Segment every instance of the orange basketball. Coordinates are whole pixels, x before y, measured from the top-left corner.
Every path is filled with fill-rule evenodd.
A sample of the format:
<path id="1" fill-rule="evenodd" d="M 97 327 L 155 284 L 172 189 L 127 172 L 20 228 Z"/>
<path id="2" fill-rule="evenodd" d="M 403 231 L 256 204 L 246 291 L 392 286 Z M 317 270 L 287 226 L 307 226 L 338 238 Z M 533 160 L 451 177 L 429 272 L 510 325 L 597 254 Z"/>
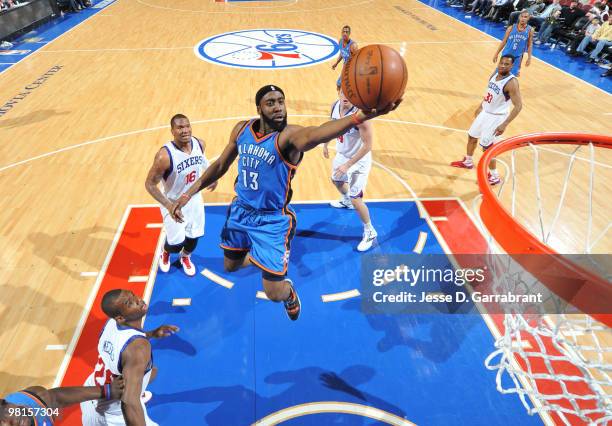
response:
<path id="1" fill-rule="evenodd" d="M 342 73 L 341 87 L 344 94 L 353 105 L 365 110 L 385 108 L 389 103 L 397 101 L 404 93 L 408 78 L 407 67 L 403 59 L 397 51 L 384 45 L 375 44 L 363 47 L 355 52 L 344 66 Z"/>

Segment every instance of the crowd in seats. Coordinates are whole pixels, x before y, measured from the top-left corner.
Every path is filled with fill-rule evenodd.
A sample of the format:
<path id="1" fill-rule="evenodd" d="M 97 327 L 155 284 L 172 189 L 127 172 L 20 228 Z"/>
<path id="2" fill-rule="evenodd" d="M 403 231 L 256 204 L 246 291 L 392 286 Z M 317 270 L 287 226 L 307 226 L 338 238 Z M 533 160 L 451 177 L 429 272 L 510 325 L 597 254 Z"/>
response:
<path id="1" fill-rule="evenodd" d="M 609 19 L 610 13 L 609 0 L 451 0 L 446 0 L 451 7 L 462 7 L 469 15 L 473 15 L 509 26 L 516 24 L 519 16 L 524 10 L 530 13 L 529 25 L 537 32 L 533 40 L 535 45 L 541 48 L 549 45 L 552 50 L 559 46 L 563 48 L 567 54 L 573 57 L 584 56 L 587 63 L 602 64 L 609 64 L 612 60 L 612 26 Z M 611 76 L 610 68 L 601 76 Z"/>
<path id="2" fill-rule="evenodd" d="M 10 9 L 10 8 L 18 6 L 20 3 L 20 1 L 16 0 L 0 0 L 0 10 Z"/>
<path id="3" fill-rule="evenodd" d="M 91 6 L 91 0 L 56 0 L 61 9 L 66 10 L 77 13 L 86 8 Z"/>

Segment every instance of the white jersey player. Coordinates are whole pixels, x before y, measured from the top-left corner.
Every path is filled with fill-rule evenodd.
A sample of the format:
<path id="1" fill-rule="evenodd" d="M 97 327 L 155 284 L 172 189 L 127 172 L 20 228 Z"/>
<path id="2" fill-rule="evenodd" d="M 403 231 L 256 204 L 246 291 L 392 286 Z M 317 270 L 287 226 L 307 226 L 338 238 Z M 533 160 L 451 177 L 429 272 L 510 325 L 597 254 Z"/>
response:
<path id="1" fill-rule="evenodd" d="M 122 426 L 128 424 L 154 426 L 158 425 L 149 418 L 141 396 L 157 371 L 153 366 L 153 357 L 148 337 L 166 337 L 178 331 L 176 326 L 162 326 L 150 332 L 145 332 L 141 329 L 142 319 L 147 311 L 147 304 L 130 291 L 117 289 L 107 292 L 102 298 L 102 309 L 109 318 L 103 329 L 98 342 L 98 360 L 92 373 L 85 382 L 85 386 L 104 386 L 112 381 L 113 377 L 124 376 L 125 388 L 121 401 L 92 400 L 81 403 L 82 420 L 83 426 Z"/>
<path id="2" fill-rule="evenodd" d="M 196 272 L 189 255 L 194 251 L 197 244 L 197 239 L 204 234 L 204 212 L 200 198 L 191 198 L 184 208 L 185 220 L 181 223 L 176 222 L 169 212 L 173 203 L 197 181 L 209 164 L 205 154 L 205 146 L 203 142 L 193 136 L 189 120 L 183 114 L 176 114 L 171 121 L 171 129 L 174 139 L 166 144 L 160 149 L 148 174 L 145 185 L 149 193 L 160 203 L 166 235 L 166 240 L 160 256 L 159 264 L 161 272 L 168 272 L 170 268 L 170 253 L 180 253 L 179 260 L 187 276 L 194 276 Z M 164 192 L 159 191 L 158 185 L 162 181 Z M 216 183 L 208 187 L 211 191 L 216 187 Z"/>
<path id="3" fill-rule="evenodd" d="M 336 155 L 333 160 L 332 171 L 332 181 L 343 197 L 339 200 L 331 203 L 334 208 L 356 209 L 364 228 L 363 237 L 357 248 L 360 252 L 368 250 L 377 236 L 377 232 L 371 224 L 369 209 L 363 200 L 363 196 L 372 164 L 372 158 L 371 154 L 373 134 L 371 122 L 367 121 L 350 129 L 336 140 Z M 340 90 L 338 101 L 332 106 L 331 118 L 335 120 L 357 113 L 358 109 L 350 103 Z M 329 158 L 328 144 L 326 143 L 323 148 L 325 158 Z"/>
<path id="4" fill-rule="evenodd" d="M 452 162 L 450 166 L 462 168 L 472 169 L 474 165 L 472 157 L 479 139 L 484 150 L 497 141 L 508 125 L 519 113 L 522 108 L 522 101 L 518 81 L 510 72 L 513 65 L 514 57 L 510 55 L 503 55 L 500 60 L 497 70 L 489 80 L 485 97 L 475 113 L 475 119 L 468 131 L 467 154 L 463 160 Z M 489 165 L 489 183 L 494 186 L 500 182 L 500 177 L 496 167 L 496 162 L 494 158 Z M 514 105 L 510 112 L 510 104 Z"/>

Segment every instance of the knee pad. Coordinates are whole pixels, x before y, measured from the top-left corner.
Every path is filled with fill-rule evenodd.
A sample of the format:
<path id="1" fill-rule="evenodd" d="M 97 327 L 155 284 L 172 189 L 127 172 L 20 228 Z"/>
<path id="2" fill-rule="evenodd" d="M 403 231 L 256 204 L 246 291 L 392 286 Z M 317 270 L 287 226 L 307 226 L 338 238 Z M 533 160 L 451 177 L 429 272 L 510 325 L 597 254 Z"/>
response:
<path id="1" fill-rule="evenodd" d="M 174 245 L 170 245 L 166 239 L 165 243 L 164 244 L 164 250 L 169 253 L 179 253 L 182 248 L 184 243 L 185 242 Z"/>
<path id="2" fill-rule="evenodd" d="M 187 237 L 184 242 L 183 245 L 184 250 L 188 253 L 190 253 L 194 252 L 197 245 L 198 239 L 196 238 L 189 238 Z"/>

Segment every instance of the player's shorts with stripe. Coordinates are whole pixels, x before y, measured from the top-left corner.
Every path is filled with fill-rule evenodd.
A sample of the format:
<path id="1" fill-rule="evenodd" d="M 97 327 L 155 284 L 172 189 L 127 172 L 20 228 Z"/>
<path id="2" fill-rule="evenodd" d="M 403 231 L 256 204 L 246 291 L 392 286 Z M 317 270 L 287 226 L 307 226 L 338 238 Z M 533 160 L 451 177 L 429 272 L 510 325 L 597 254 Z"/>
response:
<path id="1" fill-rule="evenodd" d="M 347 173 L 339 177 L 335 177 L 335 173 L 338 168 L 347 162 L 350 159 L 339 153 L 334 157 L 332 168 L 332 180 L 338 182 L 345 182 L 349 185 L 348 195 L 352 198 L 358 198 L 362 197 L 366 187 L 369 174 L 371 169 L 372 162 L 371 151 L 348 169 Z"/>
<path id="2" fill-rule="evenodd" d="M 174 220 L 166 208 L 160 207 L 162 214 L 165 233 L 169 245 L 177 245 L 183 243 L 186 237 L 194 239 L 203 236 L 205 223 L 204 208 L 199 197 L 194 197 L 181 209 L 184 217 L 184 222 L 179 223 Z"/>
<path id="3" fill-rule="evenodd" d="M 507 118 L 508 114 L 493 114 L 481 111 L 473 122 L 468 131 L 469 136 L 479 139 L 479 143 L 483 148 L 487 148 L 491 145 L 499 140 L 499 136 L 495 136 L 495 129 Z"/>
<path id="4" fill-rule="evenodd" d="M 296 215 L 288 206 L 281 210 L 260 210 L 254 209 L 235 198 L 229 206 L 226 221 L 221 233 L 221 247 L 226 250 L 235 251 L 249 251 L 250 260 L 263 270 L 276 275 L 285 275 L 287 271 L 291 241 L 294 236 L 296 227 Z"/>

